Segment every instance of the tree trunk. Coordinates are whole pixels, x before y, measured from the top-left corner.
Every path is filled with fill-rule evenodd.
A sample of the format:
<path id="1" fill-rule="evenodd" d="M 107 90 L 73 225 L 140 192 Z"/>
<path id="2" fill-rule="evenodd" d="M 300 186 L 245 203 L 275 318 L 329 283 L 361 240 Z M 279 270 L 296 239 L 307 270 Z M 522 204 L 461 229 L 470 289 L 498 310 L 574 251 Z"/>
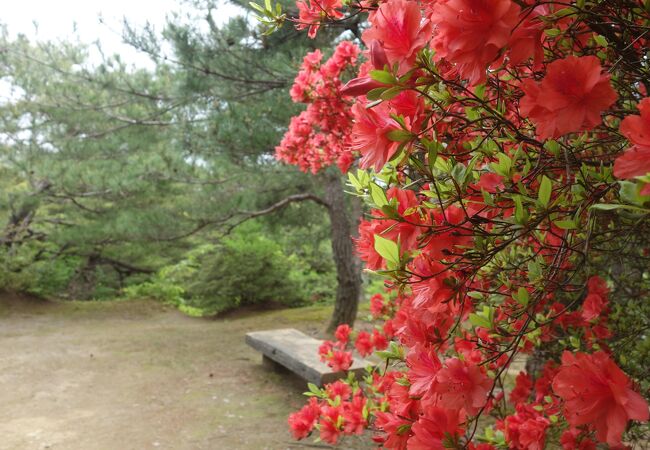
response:
<path id="1" fill-rule="evenodd" d="M 346 324 L 353 325 L 356 318 L 361 289 L 360 263 L 354 252 L 352 236 L 356 230 L 356 218 L 351 221 L 346 208 L 346 199 L 340 175 L 332 170 L 325 174 L 326 186 L 326 200 L 329 205 L 329 213 L 331 225 L 331 239 L 333 254 L 337 271 L 337 292 L 334 310 L 326 332 L 332 333 L 339 324 Z"/>

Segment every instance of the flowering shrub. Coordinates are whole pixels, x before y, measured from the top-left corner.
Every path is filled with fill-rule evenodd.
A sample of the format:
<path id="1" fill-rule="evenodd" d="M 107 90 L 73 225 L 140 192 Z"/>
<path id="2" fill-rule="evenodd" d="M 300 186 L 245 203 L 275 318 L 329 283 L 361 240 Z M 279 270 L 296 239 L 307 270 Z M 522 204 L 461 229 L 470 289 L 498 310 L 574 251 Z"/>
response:
<path id="1" fill-rule="evenodd" d="M 300 27 L 309 27 L 313 36 L 324 18 L 341 21 L 367 11 L 368 25 L 361 37 L 368 50 L 356 77 L 340 88 L 341 67 L 355 65 L 358 49 L 347 42 L 339 45 L 332 58 L 334 70 L 324 70 L 319 55 L 308 54 L 291 95 L 309 104 L 308 112 L 294 121 L 277 154 L 308 169 L 336 160 L 345 171 L 356 157 L 360 169 L 349 173 L 350 184 L 367 202 L 371 211 L 360 227 L 357 249 L 368 269 L 387 278 L 388 296 L 371 300 L 372 316 L 381 321 L 372 333 L 343 328 L 320 348 L 320 356 L 338 371 L 350 368 L 352 346 L 362 355 L 374 350 L 387 362 L 357 381 L 352 377 L 321 390 L 312 385 L 309 404 L 288 419 L 295 438 L 304 438 L 317 428 L 321 439 L 334 444 L 343 435 L 374 429 L 376 443 L 389 449 L 540 449 L 560 446 L 565 449 L 623 448 L 629 440 L 643 436 L 625 431 L 648 420 L 648 405 L 632 379 L 619 367 L 624 356 L 613 351 L 617 337 L 610 325 L 614 280 L 619 269 L 608 256 L 622 252 L 640 264 L 641 280 L 648 279 L 648 241 L 629 247 L 631 236 L 648 236 L 650 225 L 650 81 L 650 15 L 647 2 L 631 0 L 598 1 L 474 0 L 388 0 L 377 2 L 349 2 L 349 13 L 338 3 L 326 3 L 323 14 L 301 14 Z M 528 358 L 527 370 L 514 372 L 513 365 Z M 636 301 L 648 302 L 647 290 Z M 647 327 L 637 337 L 647 339 Z"/>
<path id="2" fill-rule="evenodd" d="M 276 159 L 298 166 L 301 170 L 315 173 L 324 167 L 336 163 L 342 171 L 346 172 L 354 159 L 349 150 L 351 143 L 352 116 L 350 109 L 351 103 L 340 95 L 341 75 L 346 68 L 353 67 L 358 58 L 359 48 L 348 41 L 343 41 L 336 49 L 332 57 L 323 63 L 321 50 L 316 50 L 305 57 L 300 71 L 291 90 L 292 101 L 308 104 L 308 108 L 298 116 L 292 118 L 288 131 L 276 149 Z"/>

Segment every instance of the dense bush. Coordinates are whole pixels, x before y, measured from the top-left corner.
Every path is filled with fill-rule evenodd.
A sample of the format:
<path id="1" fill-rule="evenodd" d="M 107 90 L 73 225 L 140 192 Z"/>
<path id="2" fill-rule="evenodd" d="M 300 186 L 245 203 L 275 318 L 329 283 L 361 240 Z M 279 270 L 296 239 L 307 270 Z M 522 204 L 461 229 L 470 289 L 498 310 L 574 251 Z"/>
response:
<path id="1" fill-rule="evenodd" d="M 226 240 L 212 251 L 200 258 L 200 266 L 195 281 L 188 286 L 192 306 L 197 306 L 209 313 L 217 313 L 240 306 L 272 302 L 278 302 L 289 305 L 296 305 L 302 301 L 301 286 L 291 272 L 291 258 L 285 255 L 277 244 L 263 236 L 251 236 L 246 238 L 237 236 Z"/>
<path id="2" fill-rule="evenodd" d="M 18 249 L 1 249 L 0 254 L 0 290 L 24 292 L 43 297 L 57 295 L 66 290 L 80 263 L 79 257 L 64 257 L 53 260 L 34 260 L 34 255 L 39 252 L 39 248 L 26 246 Z"/>
<path id="3" fill-rule="evenodd" d="M 304 252 L 287 254 L 282 245 L 266 237 L 255 226 L 248 226 L 216 245 L 206 244 L 191 251 L 179 263 L 164 268 L 148 281 L 125 288 L 125 294 L 129 297 L 150 297 L 176 306 L 190 315 L 212 315 L 246 305 L 273 304 L 296 306 L 317 301 L 330 301 L 334 296 L 335 276 L 331 264 L 316 268 L 311 263 L 312 250 L 305 248 Z"/>

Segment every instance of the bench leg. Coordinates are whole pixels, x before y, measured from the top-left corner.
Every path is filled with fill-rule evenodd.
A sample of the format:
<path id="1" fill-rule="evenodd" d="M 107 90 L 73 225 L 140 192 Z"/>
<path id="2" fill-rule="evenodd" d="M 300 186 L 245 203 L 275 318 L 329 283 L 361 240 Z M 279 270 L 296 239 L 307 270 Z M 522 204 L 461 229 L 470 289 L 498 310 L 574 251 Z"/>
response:
<path id="1" fill-rule="evenodd" d="M 262 355 L 262 365 L 266 368 L 270 370 L 277 370 L 282 366 L 270 358 L 265 355 Z"/>
<path id="2" fill-rule="evenodd" d="M 271 370 L 277 373 L 286 374 L 292 373 L 288 368 L 270 358 L 265 355 L 262 355 L 262 364 L 267 370 Z"/>

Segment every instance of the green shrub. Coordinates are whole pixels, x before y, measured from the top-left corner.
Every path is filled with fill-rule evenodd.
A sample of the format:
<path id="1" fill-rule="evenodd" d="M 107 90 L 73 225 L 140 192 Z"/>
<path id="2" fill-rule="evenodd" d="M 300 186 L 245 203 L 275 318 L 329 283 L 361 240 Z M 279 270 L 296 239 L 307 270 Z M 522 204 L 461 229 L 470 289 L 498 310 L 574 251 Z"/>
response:
<path id="1" fill-rule="evenodd" d="M 330 301 L 334 299 L 336 288 L 336 276 L 332 262 L 319 260 L 314 250 L 320 244 L 311 242 L 305 244 L 304 248 L 289 254 L 284 250 L 286 243 L 278 243 L 263 235 L 259 227 L 252 224 L 239 228 L 232 236 L 217 245 L 205 244 L 187 253 L 183 259 L 176 264 L 165 267 L 148 280 L 126 287 L 123 291 L 128 298 L 152 298 L 175 306 L 185 313 L 192 316 L 214 315 L 240 306 L 264 304 L 279 304 L 287 306 L 296 306 L 309 303 Z"/>
<path id="2" fill-rule="evenodd" d="M 33 246 L 25 246 L 8 251 L 4 248 L 0 250 L 0 289 L 3 290 L 24 292 L 43 297 L 56 295 L 64 291 L 75 273 L 80 263 L 80 258 L 65 256 L 51 260 L 35 260 L 34 255 L 38 253 L 41 247 Z"/>
<path id="3" fill-rule="evenodd" d="M 291 271 L 296 264 L 296 258 L 285 255 L 278 244 L 261 235 L 236 235 L 227 239 L 212 252 L 206 253 L 199 259 L 200 267 L 197 272 L 195 280 L 187 287 L 189 297 L 186 302 L 189 306 L 202 308 L 208 314 L 214 314 L 241 306 L 273 302 L 293 306 L 303 303 L 306 297 L 305 291 L 296 273 Z"/>
<path id="4" fill-rule="evenodd" d="M 179 307 L 187 303 L 189 296 L 187 292 L 187 287 L 197 275 L 201 266 L 200 259 L 216 250 L 214 245 L 206 244 L 200 246 L 186 254 L 182 260 L 176 264 L 164 267 L 148 280 L 140 283 L 128 286 L 122 290 L 124 295 L 129 298 L 143 298 L 143 297 L 155 299 L 165 303 Z"/>

